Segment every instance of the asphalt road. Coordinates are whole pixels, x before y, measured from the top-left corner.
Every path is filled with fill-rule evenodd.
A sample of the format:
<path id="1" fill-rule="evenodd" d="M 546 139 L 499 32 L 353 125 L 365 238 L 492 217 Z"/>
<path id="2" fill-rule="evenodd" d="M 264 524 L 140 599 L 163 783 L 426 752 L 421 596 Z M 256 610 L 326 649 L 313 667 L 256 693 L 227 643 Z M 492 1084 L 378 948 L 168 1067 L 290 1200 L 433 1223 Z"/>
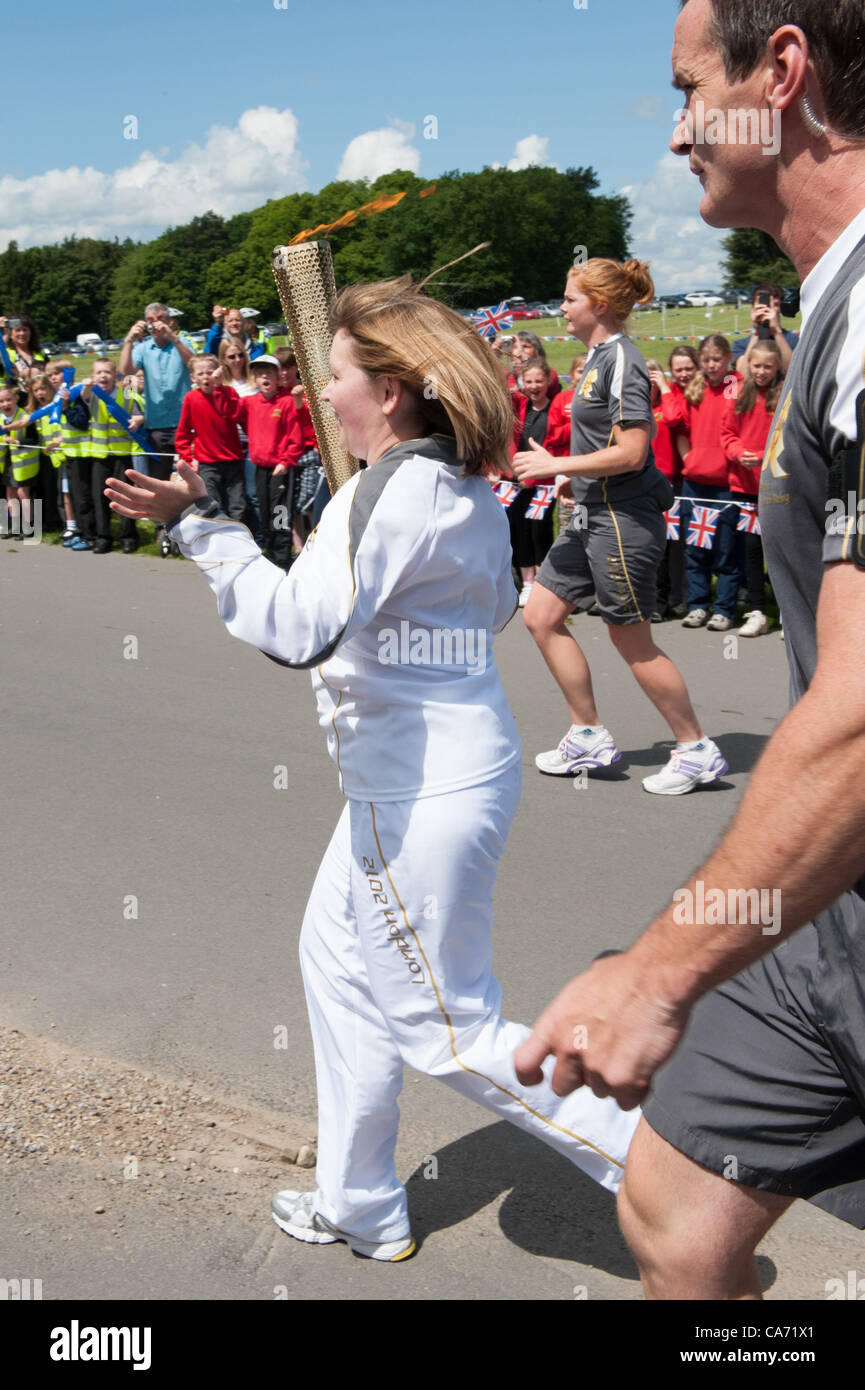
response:
<path id="1" fill-rule="evenodd" d="M 103 556 L 0 542 L 0 632 L 4 710 L 3 933 L 0 967 L 2 1024 L 71 1051 L 113 1059 L 147 1076 L 169 1077 L 277 1118 L 289 1134 L 312 1136 L 315 1128 L 315 1079 L 296 950 L 303 905 L 342 802 L 306 676 L 280 668 L 226 634 L 206 586 L 192 564 L 116 554 Z M 433 1082 L 407 1073 L 398 1160 L 423 1248 L 405 1267 L 357 1262 L 343 1246 L 323 1249 L 298 1245 L 272 1228 L 258 1183 L 238 1193 L 231 1218 L 187 1192 L 187 1205 L 129 1205 L 119 1249 L 83 1216 L 93 1208 L 94 1164 L 63 1155 L 45 1167 L 19 1158 L 0 1169 L 0 1183 L 14 1188 L 17 1215 L 3 1226 L 0 1275 L 44 1268 L 47 1297 L 271 1299 L 278 1286 L 291 1298 L 508 1299 L 639 1298 L 634 1266 L 617 1230 L 612 1200 L 553 1153 Z M 576 627 L 592 666 L 601 713 L 623 750 L 622 763 L 584 788 L 536 774 L 532 755 L 557 743 L 566 725 L 562 703 L 518 615 L 497 641 L 497 658 L 524 742 L 525 790 L 498 881 L 495 958 L 508 1017 L 530 1022 L 564 982 L 606 948 L 626 946 L 701 859 L 730 820 L 754 761 L 786 706 L 784 645 L 777 633 L 731 650 L 722 636 L 666 625 L 660 639 L 684 672 L 706 731 L 720 742 L 732 770 L 723 783 L 680 799 L 647 796 L 639 779 L 667 759 L 667 730 L 614 652 L 599 621 L 582 617 Z M 800 1202 L 780 1222 L 760 1251 L 764 1282 L 770 1298 L 823 1299 L 827 1282 L 861 1263 L 860 1234 Z M 58 1184 L 73 1220 L 62 1246 L 52 1237 Z M 312 1173 L 291 1169 L 300 1186 L 312 1187 Z M 273 785 L 280 766 L 288 768 L 288 789 Z"/>

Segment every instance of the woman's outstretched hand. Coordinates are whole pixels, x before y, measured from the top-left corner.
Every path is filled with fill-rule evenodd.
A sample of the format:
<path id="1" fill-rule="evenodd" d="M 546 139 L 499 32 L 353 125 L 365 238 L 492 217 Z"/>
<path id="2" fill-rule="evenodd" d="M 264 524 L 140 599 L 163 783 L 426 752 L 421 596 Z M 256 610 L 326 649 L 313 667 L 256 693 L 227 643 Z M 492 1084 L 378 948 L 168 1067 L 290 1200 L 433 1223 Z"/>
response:
<path id="1" fill-rule="evenodd" d="M 125 469 L 125 480 L 113 477 L 107 479 L 105 494 L 109 499 L 111 509 L 121 515 L 135 519 L 150 519 L 164 525 L 174 519 L 197 498 L 207 494 L 204 482 L 190 465 L 182 461 L 177 464 L 177 472 L 167 481 L 152 478 L 133 469 Z"/>

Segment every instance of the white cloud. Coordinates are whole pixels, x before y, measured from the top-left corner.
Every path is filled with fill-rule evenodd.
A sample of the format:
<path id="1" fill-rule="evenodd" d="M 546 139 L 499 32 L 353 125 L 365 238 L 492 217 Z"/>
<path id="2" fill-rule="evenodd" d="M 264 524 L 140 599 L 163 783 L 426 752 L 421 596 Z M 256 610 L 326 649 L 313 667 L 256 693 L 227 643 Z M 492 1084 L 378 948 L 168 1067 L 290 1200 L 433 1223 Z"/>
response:
<path id="1" fill-rule="evenodd" d="M 203 145 L 191 144 L 174 160 L 145 150 L 134 161 L 112 173 L 103 173 L 93 167 L 56 169 L 24 179 L 0 177 L 0 246 L 14 238 L 22 246 L 55 242 L 69 235 L 104 237 L 156 234 L 169 225 L 179 225 L 210 209 L 226 217 L 256 207 L 266 199 L 305 189 L 305 164 L 298 148 L 298 123 L 291 110 L 263 106 L 243 112 L 234 128 L 212 125 Z"/>
<path id="2" fill-rule="evenodd" d="M 517 141 L 514 156 L 508 161 L 507 168 L 513 171 L 525 169 L 533 165 L 540 166 L 547 166 L 551 163 L 547 157 L 549 139 L 533 134 Z M 497 165 L 492 167 L 501 167 Z"/>
<path id="3" fill-rule="evenodd" d="M 662 123 L 667 119 L 668 113 L 659 95 L 650 95 L 643 97 L 632 103 L 624 105 L 622 108 L 625 113 L 635 119 Z"/>
<path id="4" fill-rule="evenodd" d="M 630 198 L 634 213 L 630 241 L 635 256 L 651 262 L 651 272 L 659 292 L 687 291 L 707 288 L 718 289 L 722 282 L 723 239 L 727 233 L 723 230 L 710 227 L 698 216 L 702 190 L 696 177 L 690 172 L 687 160 L 668 152 L 659 160 L 651 176 L 641 184 L 625 187 L 620 191 Z"/>
<path id="5" fill-rule="evenodd" d="M 420 166 L 420 152 L 410 143 L 415 133 L 415 127 L 412 123 L 394 120 L 388 127 L 363 133 L 353 138 L 344 151 L 337 173 L 337 179 L 354 180 L 364 178 L 373 181 L 382 175 L 397 169 L 406 169 L 416 174 Z"/>

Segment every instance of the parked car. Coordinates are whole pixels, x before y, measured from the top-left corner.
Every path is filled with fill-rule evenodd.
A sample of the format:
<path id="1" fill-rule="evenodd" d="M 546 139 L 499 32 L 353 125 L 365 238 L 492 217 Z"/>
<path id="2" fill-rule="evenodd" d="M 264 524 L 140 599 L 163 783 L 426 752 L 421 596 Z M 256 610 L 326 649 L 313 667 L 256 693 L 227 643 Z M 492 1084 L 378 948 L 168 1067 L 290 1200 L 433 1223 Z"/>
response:
<path id="1" fill-rule="evenodd" d="M 562 308 L 561 301 L 555 301 L 553 302 L 549 302 L 546 306 L 546 316 L 559 318 L 564 317 L 564 312 Z"/>
<path id="2" fill-rule="evenodd" d="M 660 296 L 660 303 L 662 308 L 674 308 L 689 307 L 687 301 L 683 298 L 681 294 L 674 294 Z"/>
<path id="3" fill-rule="evenodd" d="M 526 305 L 522 307 L 513 307 L 512 312 L 514 320 L 532 320 L 541 318 L 543 316 L 540 310 L 535 308 L 531 308 Z"/>
<path id="4" fill-rule="evenodd" d="M 700 307 L 702 308 L 722 305 L 724 301 L 720 296 L 710 291 L 700 291 L 684 295 L 685 302 L 688 307 Z"/>
<path id="5" fill-rule="evenodd" d="M 654 312 L 661 311 L 664 306 L 661 299 L 656 297 L 644 304 L 638 304 L 634 307 L 642 312 Z"/>

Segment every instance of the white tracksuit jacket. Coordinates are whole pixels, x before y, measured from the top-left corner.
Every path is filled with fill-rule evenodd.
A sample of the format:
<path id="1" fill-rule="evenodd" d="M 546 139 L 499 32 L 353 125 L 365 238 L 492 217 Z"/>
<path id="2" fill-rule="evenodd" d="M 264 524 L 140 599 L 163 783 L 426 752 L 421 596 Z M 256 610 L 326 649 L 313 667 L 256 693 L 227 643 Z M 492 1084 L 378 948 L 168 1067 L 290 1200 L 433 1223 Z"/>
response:
<path id="1" fill-rule="evenodd" d="M 517 608 L 506 512 L 483 477 L 465 478 L 452 441 L 440 436 L 399 444 L 339 489 L 288 575 L 265 559 L 245 528 L 218 515 L 216 504 L 204 499 L 171 529 L 185 553 L 196 561 L 215 593 L 228 630 L 286 665 L 312 668 L 320 715 L 348 802 L 317 875 L 301 932 L 301 959 L 314 1043 L 319 1101 L 318 1209 L 333 1225 L 369 1240 L 393 1240 L 408 1234 L 406 1196 L 394 1164 L 403 1065 L 407 1062 L 547 1142 L 606 1187 L 616 1190 L 639 1112 L 626 1113 L 584 1089 L 560 1100 L 547 1081 L 532 1089 L 519 1086 L 512 1055 L 529 1030 L 501 1018 L 501 990 L 492 973 L 492 902 L 497 870 L 520 794 L 520 741 L 492 656 L 492 640 Z"/>

